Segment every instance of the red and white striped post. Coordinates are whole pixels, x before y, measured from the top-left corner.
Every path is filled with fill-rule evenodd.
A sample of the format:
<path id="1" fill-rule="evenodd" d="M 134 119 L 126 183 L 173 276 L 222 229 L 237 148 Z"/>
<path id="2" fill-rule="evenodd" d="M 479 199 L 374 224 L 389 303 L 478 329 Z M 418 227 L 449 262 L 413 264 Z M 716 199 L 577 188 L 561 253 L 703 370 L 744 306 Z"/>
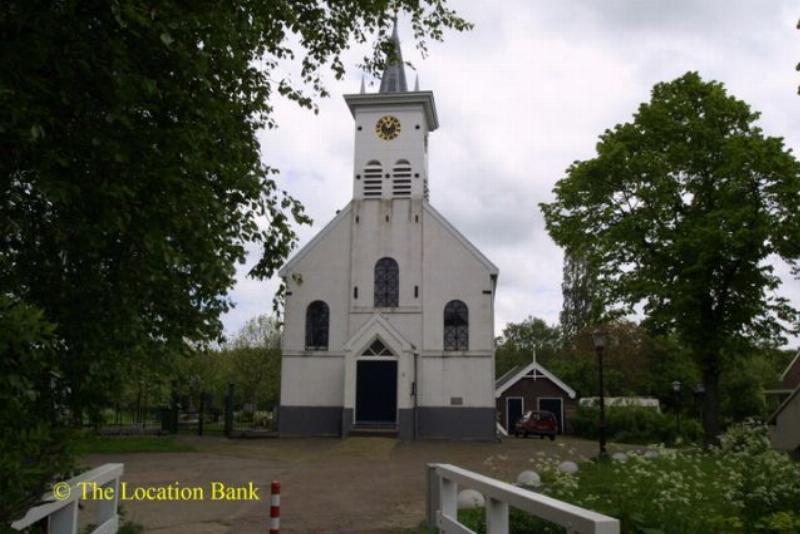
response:
<path id="1" fill-rule="evenodd" d="M 271 495 L 270 518 L 270 523 L 269 534 L 279 534 L 280 528 L 280 481 L 273 481 L 271 484 Z"/>

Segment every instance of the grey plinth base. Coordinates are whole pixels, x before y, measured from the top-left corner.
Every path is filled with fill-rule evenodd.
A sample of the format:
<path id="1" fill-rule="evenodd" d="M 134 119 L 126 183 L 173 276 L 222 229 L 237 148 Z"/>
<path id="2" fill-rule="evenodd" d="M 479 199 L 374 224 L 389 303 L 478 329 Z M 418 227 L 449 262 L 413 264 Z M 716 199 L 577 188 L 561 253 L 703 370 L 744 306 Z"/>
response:
<path id="1" fill-rule="evenodd" d="M 278 431 L 281 436 L 341 436 L 343 431 L 343 407 L 293 406 L 280 406 Z"/>
<path id="2" fill-rule="evenodd" d="M 494 441 L 496 437 L 496 411 L 495 407 L 487 408 L 461 407 L 418 407 L 418 422 L 419 438 L 426 439 L 441 439 Z"/>

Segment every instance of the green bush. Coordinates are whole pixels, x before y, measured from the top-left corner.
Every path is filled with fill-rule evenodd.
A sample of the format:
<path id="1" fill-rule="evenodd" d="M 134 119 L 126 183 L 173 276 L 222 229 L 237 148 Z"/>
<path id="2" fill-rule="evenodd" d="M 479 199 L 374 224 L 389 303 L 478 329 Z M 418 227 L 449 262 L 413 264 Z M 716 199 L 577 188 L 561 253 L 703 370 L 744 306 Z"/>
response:
<path id="1" fill-rule="evenodd" d="M 656 460 L 632 452 L 626 462 L 605 461 L 582 463 L 576 476 L 561 474 L 554 470 L 541 473 L 544 484 L 540 490 L 545 495 L 619 519 L 624 533 L 639 534 L 695 534 L 718 533 L 732 534 L 759 533 L 786 534 L 800 532 L 800 466 L 786 455 L 764 447 L 766 427 L 750 424 L 733 426 L 722 440 L 722 446 L 710 452 L 702 452 L 698 449 L 684 449 L 681 453 L 664 449 Z M 510 531 L 516 533 L 557 533 L 565 530 L 519 511 L 510 513 Z M 484 510 L 470 510 L 459 513 L 460 520 L 477 532 L 485 532 Z"/>
<path id="2" fill-rule="evenodd" d="M 672 414 L 663 414 L 651 408 L 637 407 L 607 407 L 606 412 L 606 436 L 609 441 L 643 444 L 658 443 L 674 443 L 678 434 L 676 427 L 676 417 Z M 572 420 L 573 430 L 579 436 L 591 439 L 598 439 L 599 408 L 580 406 Z M 680 427 L 680 437 L 682 442 L 698 442 L 702 437 L 702 427 L 697 420 L 681 416 Z"/>

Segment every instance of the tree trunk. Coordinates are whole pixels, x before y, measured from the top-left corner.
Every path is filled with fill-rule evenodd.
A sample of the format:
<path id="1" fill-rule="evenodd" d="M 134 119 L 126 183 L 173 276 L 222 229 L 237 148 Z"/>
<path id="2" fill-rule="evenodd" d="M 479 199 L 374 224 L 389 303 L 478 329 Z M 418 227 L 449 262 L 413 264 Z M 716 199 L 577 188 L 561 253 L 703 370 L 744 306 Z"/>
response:
<path id="1" fill-rule="evenodd" d="M 719 416 L 719 367 L 717 364 L 718 356 L 709 356 L 703 368 L 703 382 L 705 390 L 705 396 L 703 408 L 703 412 L 704 442 L 706 447 L 719 444 L 720 427 Z"/>

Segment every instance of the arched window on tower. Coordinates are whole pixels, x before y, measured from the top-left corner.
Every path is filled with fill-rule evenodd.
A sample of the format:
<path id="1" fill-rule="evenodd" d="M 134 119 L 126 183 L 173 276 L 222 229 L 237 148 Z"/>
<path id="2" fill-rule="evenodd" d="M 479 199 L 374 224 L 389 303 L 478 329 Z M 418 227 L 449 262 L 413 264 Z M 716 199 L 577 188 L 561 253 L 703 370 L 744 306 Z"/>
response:
<path id="1" fill-rule="evenodd" d="M 411 192 L 411 175 L 412 177 L 411 167 L 409 161 L 404 159 L 400 159 L 395 164 L 392 175 L 392 190 L 393 196 L 397 196 L 401 197 L 406 196 L 410 196 Z"/>
<path id="2" fill-rule="evenodd" d="M 444 351 L 464 351 L 468 350 L 469 342 L 469 326 L 468 309 L 465 303 L 459 300 L 452 300 L 445 305 L 444 312 Z"/>
<path id="3" fill-rule="evenodd" d="M 382 196 L 383 174 L 381 163 L 376 160 L 370 160 L 364 169 L 363 176 L 363 187 L 364 197 L 368 198 L 372 197 L 376 197 L 380 198 Z"/>
<path id="4" fill-rule="evenodd" d="M 391 258 L 386 257 L 381 259 L 376 263 L 374 271 L 374 307 L 394 307 L 398 306 L 399 296 L 399 270 L 397 262 Z"/>
<path id="5" fill-rule="evenodd" d="M 305 344 L 307 350 L 328 350 L 329 328 L 329 307 L 325 302 L 317 300 L 309 304 L 306 313 L 306 333 Z"/>

